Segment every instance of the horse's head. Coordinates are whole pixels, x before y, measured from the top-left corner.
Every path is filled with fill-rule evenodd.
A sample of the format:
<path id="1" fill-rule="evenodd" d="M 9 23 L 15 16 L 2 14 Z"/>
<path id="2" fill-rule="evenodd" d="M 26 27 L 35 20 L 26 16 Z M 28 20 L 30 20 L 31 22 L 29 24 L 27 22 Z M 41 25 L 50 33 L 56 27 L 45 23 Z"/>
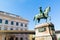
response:
<path id="1" fill-rule="evenodd" d="M 49 5 L 44 11 L 45 14 L 47 14 L 50 10 L 51 9 Z"/>
<path id="2" fill-rule="evenodd" d="M 49 5 L 44 11 L 44 15 L 47 17 L 48 17 L 48 13 L 50 10 L 51 9 Z"/>
<path id="3" fill-rule="evenodd" d="M 50 6 L 49 6 L 45 9 L 49 12 L 51 8 Z"/>

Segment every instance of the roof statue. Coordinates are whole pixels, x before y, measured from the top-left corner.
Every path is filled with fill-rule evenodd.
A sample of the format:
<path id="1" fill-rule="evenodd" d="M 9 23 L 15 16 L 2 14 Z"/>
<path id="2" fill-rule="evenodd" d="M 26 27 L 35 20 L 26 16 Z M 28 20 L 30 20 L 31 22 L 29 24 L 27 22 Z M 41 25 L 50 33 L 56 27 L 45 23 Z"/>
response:
<path id="1" fill-rule="evenodd" d="M 51 16 L 48 16 L 49 10 L 50 12 L 50 7 L 48 6 L 43 12 L 42 7 L 38 8 L 40 9 L 40 13 L 36 15 L 35 15 L 33 20 L 36 22 L 36 20 L 39 24 L 40 20 L 41 19 L 46 19 L 46 23 L 47 22 L 47 18 Z"/>

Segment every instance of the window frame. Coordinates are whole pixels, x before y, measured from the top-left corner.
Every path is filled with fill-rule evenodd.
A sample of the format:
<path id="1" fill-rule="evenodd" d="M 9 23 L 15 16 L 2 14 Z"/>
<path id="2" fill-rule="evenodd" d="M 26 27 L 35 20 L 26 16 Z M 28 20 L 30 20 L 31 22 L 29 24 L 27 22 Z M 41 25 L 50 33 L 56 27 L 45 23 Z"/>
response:
<path id="1" fill-rule="evenodd" d="M 22 28 L 23 27 L 23 23 L 21 23 Z"/>
<path id="2" fill-rule="evenodd" d="M 13 30 L 13 28 L 10 28 L 10 30 Z"/>
<path id="3" fill-rule="evenodd" d="M 5 24 L 8 24 L 8 20 L 5 20 Z"/>
<path id="4" fill-rule="evenodd" d="M 19 24 L 19 22 L 16 22 L 16 26 L 20 25 Z"/>
<path id="5" fill-rule="evenodd" d="M 25 24 L 25 27 L 27 27 L 27 24 Z"/>
<path id="6" fill-rule="evenodd" d="M 16 37 L 15 40 L 18 40 L 18 37 Z"/>
<path id="7" fill-rule="evenodd" d="M 2 19 L 0 19 L 0 23 L 2 23 Z"/>
<path id="8" fill-rule="evenodd" d="M 23 40 L 23 37 L 21 37 L 20 40 Z"/>
<path id="9" fill-rule="evenodd" d="M 11 21 L 11 25 L 14 25 L 14 21 Z"/>

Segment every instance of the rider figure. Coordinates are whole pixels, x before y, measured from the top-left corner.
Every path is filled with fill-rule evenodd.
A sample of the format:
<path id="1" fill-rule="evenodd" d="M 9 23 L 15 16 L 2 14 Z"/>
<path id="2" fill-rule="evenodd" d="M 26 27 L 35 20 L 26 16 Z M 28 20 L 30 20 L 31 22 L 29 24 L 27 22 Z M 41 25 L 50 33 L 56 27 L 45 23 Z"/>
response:
<path id="1" fill-rule="evenodd" d="M 44 17 L 45 17 L 45 16 L 42 10 L 42 7 L 40 7 L 40 15 L 42 13 Z"/>
<path id="2" fill-rule="evenodd" d="M 44 13 L 42 11 L 42 7 L 40 7 L 40 13 Z"/>

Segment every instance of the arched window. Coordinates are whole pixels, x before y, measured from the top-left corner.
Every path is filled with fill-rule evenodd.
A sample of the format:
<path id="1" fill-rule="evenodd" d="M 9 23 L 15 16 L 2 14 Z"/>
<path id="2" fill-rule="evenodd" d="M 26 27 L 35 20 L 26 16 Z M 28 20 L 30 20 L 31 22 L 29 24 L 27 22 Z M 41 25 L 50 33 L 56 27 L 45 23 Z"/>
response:
<path id="1" fill-rule="evenodd" d="M 2 19 L 0 19 L 0 23 L 2 23 Z"/>
<path id="2" fill-rule="evenodd" d="M 25 24 L 25 27 L 27 27 L 27 24 Z"/>
<path id="3" fill-rule="evenodd" d="M 11 21 L 11 25 L 14 25 L 14 23 L 15 22 Z"/>
<path id="4" fill-rule="evenodd" d="M 23 23 L 21 23 L 21 26 L 23 26 Z"/>
<path id="5" fill-rule="evenodd" d="M 5 20 L 5 24 L 8 24 L 8 20 Z"/>
<path id="6" fill-rule="evenodd" d="M 14 38 L 12 37 L 10 37 L 9 40 L 14 40 Z"/>
<path id="7" fill-rule="evenodd" d="M 20 23 L 16 22 L 16 26 L 20 25 L 18 24 Z"/>
<path id="8" fill-rule="evenodd" d="M 23 40 L 22 36 L 20 39 L 21 40 Z"/>
<path id="9" fill-rule="evenodd" d="M 13 28 L 10 28 L 10 30 L 13 30 Z"/>

